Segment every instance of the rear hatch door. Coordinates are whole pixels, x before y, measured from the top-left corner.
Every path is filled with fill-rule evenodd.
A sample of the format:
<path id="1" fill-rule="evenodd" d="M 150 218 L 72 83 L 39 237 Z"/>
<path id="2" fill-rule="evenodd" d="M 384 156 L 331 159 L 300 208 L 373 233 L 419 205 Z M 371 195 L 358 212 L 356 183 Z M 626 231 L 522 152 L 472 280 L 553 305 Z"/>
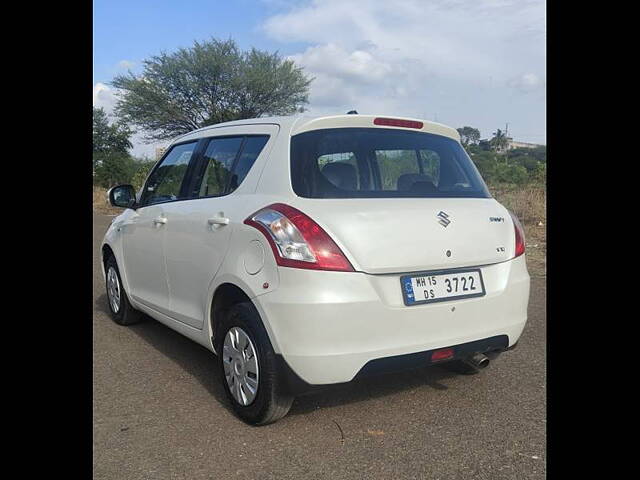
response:
<path id="1" fill-rule="evenodd" d="M 357 270 L 374 274 L 413 272 L 493 264 L 507 260 L 515 255 L 515 235 L 512 220 L 507 210 L 492 198 L 413 198 L 369 199 L 299 199 L 296 206 L 309 215 L 327 231 L 350 259 Z"/>

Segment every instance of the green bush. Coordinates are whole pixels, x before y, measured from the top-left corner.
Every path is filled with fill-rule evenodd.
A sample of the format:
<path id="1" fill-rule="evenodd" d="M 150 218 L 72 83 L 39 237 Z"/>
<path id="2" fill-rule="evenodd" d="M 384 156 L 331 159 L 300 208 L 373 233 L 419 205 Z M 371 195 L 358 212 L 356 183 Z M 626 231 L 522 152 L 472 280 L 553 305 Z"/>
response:
<path id="1" fill-rule="evenodd" d="M 523 184 L 528 182 L 529 176 L 527 169 L 519 165 L 499 163 L 496 170 L 496 181 L 504 183 Z"/>
<path id="2" fill-rule="evenodd" d="M 511 154 L 509 157 L 509 163 L 516 164 L 522 166 L 526 169 L 528 173 L 533 173 L 537 168 L 540 163 L 535 157 L 527 155 L 522 155 L 511 157 Z"/>
<path id="3" fill-rule="evenodd" d="M 132 157 L 125 153 L 112 151 L 110 152 L 98 153 L 94 154 L 94 184 L 106 188 L 110 188 L 116 185 L 129 183 L 136 169 L 135 162 Z"/>
<path id="4" fill-rule="evenodd" d="M 491 183 L 497 179 L 498 161 L 494 153 L 486 151 L 480 151 L 477 153 L 472 153 L 471 158 L 485 181 Z"/>
<path id="5" fill-rule="evenodd" d="M 531 175 L 533 182 L 542 184 L 546 183 L 546 163 L 539 163 L 536 168 Z"/>
<path id="6" fill-rule="evenodd" d="M 131 179 L 131 183 L 137 192 L 143 185 L 145 180 L 151 169 L 155 163 L 154 161 L 142 161 L 138 163 L 136 170 Z"/>
<path id="7" fill-rule="evenodd" d="M 521 148 L 512 150 L 505 154 L 482 150 L 479 146 L 474 146 L 468 149 L 471 158 L 484 179 L 488 183 L 508 183 L 521 185 L 531 183 L 544 183 L 546 176 L 546 147 L 531 149 Z"/>

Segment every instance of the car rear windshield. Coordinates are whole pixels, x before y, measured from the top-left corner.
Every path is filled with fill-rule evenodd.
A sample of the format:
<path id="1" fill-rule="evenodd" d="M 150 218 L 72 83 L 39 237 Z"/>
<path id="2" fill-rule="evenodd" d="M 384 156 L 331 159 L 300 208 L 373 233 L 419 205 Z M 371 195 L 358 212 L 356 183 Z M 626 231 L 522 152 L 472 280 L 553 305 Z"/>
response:
<path id="1" fill-rule="evenodd" d="M 450 138 L 429 133 L 377 128 L 338 128 L 309 131 L 291 137 L 291 164 L 292 186 L 298 196 L 310 198 L 377 198 L 400 197 L 466 197 L 487 198 L 491 195 L 471 160 L 458 142 Z"/>

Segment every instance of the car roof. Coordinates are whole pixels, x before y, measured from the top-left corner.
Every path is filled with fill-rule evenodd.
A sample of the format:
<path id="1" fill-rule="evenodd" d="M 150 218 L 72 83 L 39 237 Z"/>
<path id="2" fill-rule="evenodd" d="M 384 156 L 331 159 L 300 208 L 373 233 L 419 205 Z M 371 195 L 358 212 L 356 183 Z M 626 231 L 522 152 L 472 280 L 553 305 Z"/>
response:
<path id="1" fill-rule="evenodd" d="M 278 125 L 283 131 L 288 131 L 291 136 L 308 131 L 320 129 L 335 128 L 352 128 L 356 127 L 375 128 L 387 128 L 414 131 L 419 131 L 441 135 L 460 141 L 460 136 L 456 129 L 436 122 L 432 122 L 422 119 L 389 115 L 371 115 L 349 114 L 325 116 L 312 116 L 297 114 L 299 115 L 262 117 L 224 122 L 204 127 L 175 138 L 170 145 L 190 139 L 189 137 L 201 138 L 203 132 L 221 128 L 245 125 L 270 124 Z M 421 129 L 381 125 L 374 125 L 374 118 L 382 118 L 404 120 L 421 122 L 423 125 Z"/>

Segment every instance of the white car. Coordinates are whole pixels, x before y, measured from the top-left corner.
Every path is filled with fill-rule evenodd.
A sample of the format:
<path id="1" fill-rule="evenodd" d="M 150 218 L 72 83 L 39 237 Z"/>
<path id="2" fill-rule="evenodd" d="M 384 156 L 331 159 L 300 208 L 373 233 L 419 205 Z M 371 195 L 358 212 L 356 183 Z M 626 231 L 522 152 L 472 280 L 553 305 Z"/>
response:
<path id="1" fill-rule="evenodd" d="M 141 311 L 216 353 L 225 388 L 237 414 L 250 424 L 266 424 L 285 416 L 295 396 L 325 385 L 346 382 L 366 375 L 443 363 L 460 371 L 475 372 L 487 365 L 490 359 L 515 346 L 526 323 L 530 281 L 526 265 L 524 231 L 515 216 L 493 198 L 452 128 L 423 120 L 351 114 L 325 117 L 274 117 L 229 122 L 199 129 L 174 140 L 137 193 L 127 184 L 109 190 L 111 204 L 126 208 L 110 225 L 101 248 L 108 300 L 115 322 L 126 326 L 137 321 Z"/>

